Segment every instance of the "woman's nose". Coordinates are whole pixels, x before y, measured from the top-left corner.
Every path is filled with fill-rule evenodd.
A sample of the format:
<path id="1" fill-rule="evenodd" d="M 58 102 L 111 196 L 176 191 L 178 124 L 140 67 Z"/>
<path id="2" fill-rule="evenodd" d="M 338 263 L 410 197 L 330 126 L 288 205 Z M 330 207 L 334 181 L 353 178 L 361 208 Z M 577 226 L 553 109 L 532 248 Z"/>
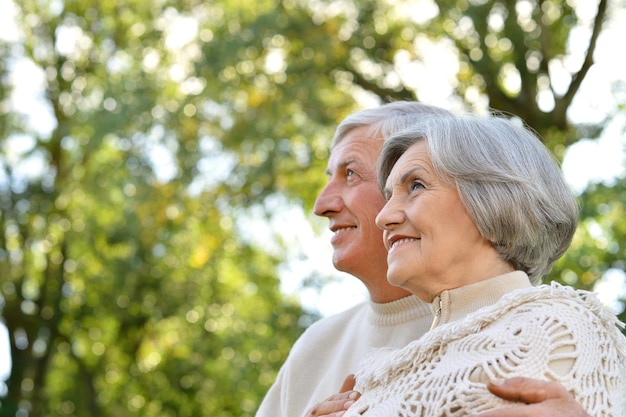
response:
<path id="1" fill-rule="evenodd" d="M 399 206 L 394 198 L 392 196 L 378 214 L 376 218 L 376 223 L 379 228 L 385 230 L 391 230 L 396 226 L 400 224 L 405 221 L 405 216 L 404 212 Z"/>

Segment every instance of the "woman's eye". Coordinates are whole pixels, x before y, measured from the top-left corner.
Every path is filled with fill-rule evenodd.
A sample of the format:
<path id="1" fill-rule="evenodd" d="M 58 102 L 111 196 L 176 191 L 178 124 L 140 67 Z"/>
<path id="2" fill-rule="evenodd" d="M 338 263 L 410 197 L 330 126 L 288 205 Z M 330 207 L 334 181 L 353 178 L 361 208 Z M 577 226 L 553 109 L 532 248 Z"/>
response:
<path id="1" fill-rule="evenodd" d="M 350 169 L 347 169 L 346 172 L 346 176 L 349 177 L 353 176 L 355 173 L 356 172 Z"/>
<path id="2" fill-rule="evenodd" d="M 423 184 L 420 182 L 416 180 L 414 180 L 413 182 L 412 180 L 410 187 L 411 191 L 417 191 L 417 190 L 425 188 Z"/>

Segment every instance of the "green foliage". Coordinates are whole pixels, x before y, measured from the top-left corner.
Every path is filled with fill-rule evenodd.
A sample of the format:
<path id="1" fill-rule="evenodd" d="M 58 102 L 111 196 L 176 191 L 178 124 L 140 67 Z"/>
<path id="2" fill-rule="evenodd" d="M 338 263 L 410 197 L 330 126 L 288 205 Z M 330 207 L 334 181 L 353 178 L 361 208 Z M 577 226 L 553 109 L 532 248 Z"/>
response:
<path id="1" fill-rule="evenodd" d="M 572 28 L 582 22 L 565 1 L 526 2 L 530 10 L 517 10 L 504 1 L 438 1 L 439 14 L 417 19 L 410 6 L 382 1 L 256 1 L 253 8 L 248 1 L 136 0 L 90 2 L 85 0 L 46 2 L 23 0 L 16 5 L 22 40 L 0 45 L 0 286 L 3 319 L 10 333 L 13 366 L 6 398 L 1 398 L 0 416 L 14 416 L 19 407 L 32 416 L 196 416 L 252 416 L 303 324 L 313 320 L 295 302 L 280 293 L 277 269 L 284 258 L 247 239 L 240 226 L 240 216 L 278 196 L 309 211 L 323 182 L 329 142 L 336 124 L 359 106 L 362 98 L 377 101 L 420 98 L 420 91 L 400 68 L 400 62 L 421 63 L 424 41 L 442 42 L 454 49 L 460 63 L 452 99 L 477 109 L 486 98 L 491 107 L 519 115 L 544 136 L 549 147 L 559 156 L 581 137 L 596 137 L 603 126 L 574 126 L 566 117 L 567 111 L 592 62 L 586 61 L 571 77 L 571 86 L 563 96 L 554 93 L 547 64 L 567 56 L 567 39 Z M 571 249 L 556 267 L 551 278 L 590 289 L 608 268 L 625 269 L 624 181 L 611 186 L 596 185 L 581 195 L 583 220 Z M 42 132 L 36 123 L 12 109 L 9 64 L 23 58 L 41 70 L 45 81 L 41 96 L 54 122 L 51 132 Z M 591 56 L 607 10 L 607 1 L 601 0 L 587 53 Z M 555 104 L 550 110 L 539 106 L 537 96 L 550 91 Z M 274 245 L 282 245 L 279 236 L 266 237 Z"/>
<path id="2" fill-rule="evenodd" d="M 626 271 L 626 222 L 624 221 L 626 213 L 626 178 L 620 178 L 613 185 L 595 184 L 588 187 L 581 196 L 581 216 L 582 220 L 573 243 L 564 258 L 560 260 L 560 281 L 575 285 L 582 288 L 592 289 L 594 283 L 598 281 L 607 270 L 612 269 L 620 271 Z M 619 318 L 626 323 L 626 311 L 622 311 Z"/>
<path id="3" fill-rule="evenodd" d="M 279 260 L 248 244 L 238 234 L 231 218 L 232 207 L 219 198 L 227 191 L 215 184 L 191 195 L 187 190 L 198 176 L 197 165 L 202 158 L 211 158 L 199 148 L 212 140 L 204 119 L 191 117 L 190 99 L 178 82 L 165 74 L 183 63 L 178 51 L 166 47 L 161 27 L 178 11 L 146 2 L 67 2 L 61 10 L 41 9 L 33 2 L 20 3 L 25 34 L 23 48 L 26 57 L 47 74 L 45 96 L 57 124 L 50 135 L 25 130 L 35 141 L 16 159 L 10 159 L 16 139 L 3 139 L 2 167 L 7 181 L 3 182 L 0 251 L 2 279 L 3 318 L 11 336 L 12 371 L 0 415 L 14 415 L 19 407 L 34 415 L 223 415 L 252 415 L 301 329 L 299 322 L 304 313 L 297 304 L 280 294 L 276 268 Z M 152 159 L 155 148 L 171 156 L 174 176 L 166 180 L 158 179 L 162 162 Z M 18 170 L 31 157 L 42 170 L 26 180 Z M 77 43 L 71 51 L 59 43 L 69 30 Z M 14 124 L 7 134 L 27 129 Z M 157 65 L 147 65 L 152 56 Z"/>
<path id="4" fill-rule="evenodd" d="M 299 331 L 298 320 L 303 311 L 280 295 L 275 270 L 278 261 L 239 240 L 226 214 L 219 212 L 209 192 L 192 198 L 186 195 L 184 184 L 174 181 L 164 184 L 146 182 L 144 169 L 130 170 L 130 154 L 120 151 L 117 142 L 105 140 L 91 156 L 96 163 L 82 166 L 81 174 L 66 179 L 45 213 L 42 204 L 25 211 L 19 203 L 3 211 L 5 231 L 13 225 L 20 230 L 3 244 L 9 255 L 1 265 L 8 273 L 3 285 L 4 315 L 9 331 L 25 330 L 31 345 L 28 350 L 13 349 L 14 366 L 8 388 L 18 381 L 18 400 L 30 400 L 32 413 L 47 415 L 221 415 L 251 415 Z M 31 189 L 20 197 L 33 201 L 49 197 Z M 2 412 L 11 408 L 12 396 L 3 401 Z M 23 256 L 23 264 L 12 263 L 11 258 Z M 24 390 L 25 381 L 29 381 L 32 389 Z M 243 390 L 241 397 L 230 395 Z"/>

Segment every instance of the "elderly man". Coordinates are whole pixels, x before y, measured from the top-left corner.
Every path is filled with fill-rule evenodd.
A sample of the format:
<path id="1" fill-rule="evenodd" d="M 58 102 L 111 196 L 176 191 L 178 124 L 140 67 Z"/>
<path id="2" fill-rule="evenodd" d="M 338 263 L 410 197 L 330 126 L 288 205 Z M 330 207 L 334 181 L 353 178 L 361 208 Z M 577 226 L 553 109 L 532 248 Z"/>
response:
<path id="1" fill-rule="evenodd" d="M 322 319 L 308 328 L 294 345 L 274 384 L 270 389 L 257 412 L 256 417 L 341 416 L 360 394 L 352 390 L 354 381 L 346 377 L 356 370 L 358 361 L 372 348 L 381 347 L 399 348 L 420 337 L 428 330 L 432 320 L 432 315 L 427 305 L 403 289 L 391 285 L 386 281 L 387 254 L 382 242 L 382 231 L 375 225 L 375 217 L 385 203 L 376 183 L 376 163 L 385 137 L 404 128 L 425 117 L 452 116 L 445 110 L 412 102 L 396 102 L 352 114 L 341 122 L 334 136 L 327 172 L 329 181 L 318 197 L 315 206 L 315 214 L 328 218 L 332 232 L 333 262 L 335 267 L 356 277 L 366 286 L 370 299 L 336 315 Z M 518 407 L 490 413 L 479 417 L 519 417 L 524 416 L 549 417 L 583 417 L 588 416 L 559 383 L 516 378 L 511 380 L 495 382 L 488 387 L 495 395 L 523 403 Z"/>

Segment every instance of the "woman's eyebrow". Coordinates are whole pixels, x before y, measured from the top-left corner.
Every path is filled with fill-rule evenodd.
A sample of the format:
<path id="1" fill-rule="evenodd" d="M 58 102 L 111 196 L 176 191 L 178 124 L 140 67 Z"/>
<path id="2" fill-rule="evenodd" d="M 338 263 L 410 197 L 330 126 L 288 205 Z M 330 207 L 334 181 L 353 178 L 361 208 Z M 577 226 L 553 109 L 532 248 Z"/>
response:
<path id="1" fill-rule="evenodd" d="M 400 181 L 401 184 L 406 182 L 409 177 L 416 171 L 421 170 L 427 172 L 429 171 L 422 167 L 415 167 L 406 172 L 401 176 Z"/>
<path id="2" fill-rule="evenodd" d="M 398 184 L 402 184 L 406 183 L 409 177 L 416 171 L 423 171 L 427 173 L 429 172 L 426 168 L 422 167 L 415 167 L 407 171 L 400 177 L 400 182 L 399 180 Z M 392 187 L 390 187 L 386 185 L 383 189 L 382 192 L 385 199 L 388 200 L 389 198 L 393 193 L 392 191 Z"/>

